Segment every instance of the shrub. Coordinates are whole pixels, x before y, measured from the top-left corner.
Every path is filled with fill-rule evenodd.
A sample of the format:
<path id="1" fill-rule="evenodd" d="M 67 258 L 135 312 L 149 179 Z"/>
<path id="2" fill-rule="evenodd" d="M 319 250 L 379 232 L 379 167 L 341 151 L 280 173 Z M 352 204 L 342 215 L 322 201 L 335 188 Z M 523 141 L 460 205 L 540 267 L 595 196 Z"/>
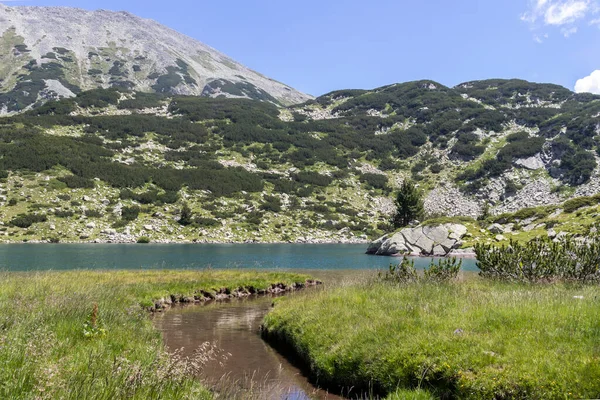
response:
<path id="1" fill-rule="evenodd" d="M 389 270 L 384 273 L 379 272 L 379 278 L 386 281 L 397 283 L 405 283 L 416 282 L 418 279 L 418 275 L 414 266 L 414 259 L 408 259 L 407 257 L 403 257 L 403 259 L 401 263 L 397 265 L 391 264 L 389 266 Z"/>
<path id="2" fill-rule="evenodd" d="M 583 197 L 575 198 L 567 201 L 563 203 L 563 208 L 565 213 L 571 213 L 575 211 L 580 208 L 594 205 L 600 202 L 599 199 L 592 197 L 585 196 Z"/>
<path id="3" fill-rule="evenodd" d="M 428 268 L 425 269 L 422 278 L 418 275 L 414 266 L 414 259 L 409 259 L 405 256 L 400 264 L 396 265 L 390 263 L 389 270 L 384 273 L 379 272 L 379 278 L 385 281 L 396 283 L 409 283 L 421 281 L 436 283 L 441 283 L 448 282 L 456 278 L 462 265 L 462 260 L 455 257 L 439 259 L 437 263 L 432 259 Z"/>
<path id="4" fill-rule="evenodd" d="M 102 218 L 103 214 L 98 210 L 94 210 L 90 209 L 84 212 L 84 215 L 89 218 Z"/>
<path id="5" fill-rule="evenodd" d="M 260 207 L 261 210 L 268 211 L 277 212 L 281 211 L 281 200 L 279 197 L 275 196 L 265 196 L 264 198 L 264 202 Z"/>
<path id="6" fill-rule="evenodd" d="M 360 176 L 360 181 L 367 184 L 370 187 L 374 189 L 386 189 L 388 184 L 388 178 L 386 175 L 371 173 L 365 173 Z"/>
<path id="7" fill-rule="evenodd" d="M 140 207 L 136 206 L 133 206 L 129 207 L 123 207 L 121 211 L 122 220 L 125 221 L 133 221 L 137 219 L 141 210 Z"/>
<path id="8" fill-rule="evenodd" d="M 73 211 L 69 210 L 58 210 L 56 211 L 55 211 L 54 215 L 59 218 L 69 218 L 74 216 L 75 214 Z"/>
<path id="9" fill-rule="evenodd" d="M 46 215 L 40 214 L 20 214 L 12 219 L 10 222 L 11 225 L 22 228 L 28 228 L 36 223 L 48 221 Z"/>
<path id="10" fill-rule="evenodd" d="M 198 217 L 194 218 L 194 225 L 200 227 L 211 227 L 219 225 L 222 225 L 217 220 L 210 218 L 201 217 Z"/>
<path id="11" fill-rule="evenodd" d="M 185 226 L 191 225 L 193 222 L 193 214 L 191 209 L 187 203 L 184 203 L 182 207 L 181 212 L 180 218 L 178 221 L 179 224 Z"/>
<path id="12" fill-rule="evenodd" d="M 142 236 L 138 238 L 137 241 L 138 244 L 146 244 L 150 243 L 150 238 L 149 238 L 145 236 Z"/>
<path id="13" fill-rule="evenodd" d="M 528 242 L 522 243 L 511 240 L 509 244 L 500 247 L 479 243 L 474 246 L 477 258 L 477 265 L 481 271 L 479 275 L 489 278 L 518 282 L 550 282 L 558 280 L 579 282 L 583 283 L 600 282 L 600 236 L 589 238 L 587 242 L 576 241 L 568 236 L 556 242 L 548 238 L 537 238 Z"/>
<path id="14" fill-rule="evenodd" d="M 8 202 L 8 206 L 13 206 L 17 205 L 18 201 L 18 200 L 14 198 L 10 198 Z"/>
<path id="15" fill-rule="evenodd" d="M 91 189 L 95 187 L 94 182 L 90 179 L 83 178 L 79 176 L 73 175 L 58 178 L 58 180 L 65 183 L 68 187 L 72 189 L 77 188 L 87 188 Z"/>
<path id="16" fill-rule="evenodd" d="M 436 282 L 438 283 L 447 282 L 456 278 L 459 272 L 462 265 L 462 260 L 455 257 L 449 258 L 440 258 L 436 264 L 433 259 L 428 267 L 424 272 L 424 279 L 431 282 Z"/>

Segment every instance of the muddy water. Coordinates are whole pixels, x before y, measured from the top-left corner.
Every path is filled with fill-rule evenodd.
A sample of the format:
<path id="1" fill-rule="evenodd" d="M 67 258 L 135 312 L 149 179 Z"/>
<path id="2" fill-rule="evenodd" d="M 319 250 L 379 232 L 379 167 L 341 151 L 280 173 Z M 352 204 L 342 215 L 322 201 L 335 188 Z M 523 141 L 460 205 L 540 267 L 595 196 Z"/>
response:
<path id="1" fill-rule="evenodd" d="M 342 398 L 318 389 L 311 385 L 298 369 L 261 339 L 259 329 L 262 319 L 271 307 L 273 298 L 263 297 L 227 302 L 174 308 L 165 313 L 156 315 L 155 324 L 162 332 L 169 351 L 182 349 L 183 355 L 192 356 L 195 350 L 205 342 L 215 343 L 226 355 L 226 359 L 223 355 L 217 356 L 218 360 L 209 363 L 203 370 L 200 377 L 206 383 L 213 386 L 219 391 L 242 390 L 235 397 L 245 398 L 302 400 L 307 399 L 340 399 Z M 234 393 L 230 394 L 225 393 L 225 398 L 234 397 Z M 314 289 L 308 289 L 304 294 L 300 293 L 292 295 L 306 295 L 308 291 Z"/>

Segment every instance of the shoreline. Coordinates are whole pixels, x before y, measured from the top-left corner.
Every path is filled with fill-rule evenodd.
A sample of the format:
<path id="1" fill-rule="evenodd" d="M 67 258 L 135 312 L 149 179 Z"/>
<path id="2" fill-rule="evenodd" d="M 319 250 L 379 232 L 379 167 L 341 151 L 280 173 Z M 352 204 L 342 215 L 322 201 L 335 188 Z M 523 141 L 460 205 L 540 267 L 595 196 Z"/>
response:
<path id="1" fill-rule="evenodd" d="M 258 298 L 268 296 L 280 296 L 288 293 L 302 290 L 308 288 L 322 286 L 323 282 L 316 279 L 307 279 L 303 282 L 296 282 L 291 284 L 279 283 L 273 283 L 266 288 L 257 288 L 250 286 L 240 287 L 236 289 L 227 288 L 221 288 L 213 293 L 206 290 L 201 290 L 197 291 L 192 295 L 184 296 L 186 295 L 171 294 L 159 299 L 153 299 L 153 306 L 144 307 L 147 311 L 153 313 L 165 311 L 173 307 L 180 306 L 206 304 L 213 302 L 223 302 L 236 299 L 253 298 Z"/>
<path id="2" fill-rule="evenodd" d="M 165 240 L 151 241 L 148 243 L 139 243 L 134 240 L 106 240 L 96 239 L 91 241 L 85 240 L 67 240 L 56 243 L 49 240 L 6 241 L 6 240 L 0 241 L 0 244 L 361 244 L 368 245 L 369 241 L 365 239 L 349 240 L 342 239 L 338 240 L 325 240 L 295 241 L 263 241 L 247 240 L 243 241 L 227 240 L 220 241 L 218 240 Z"/>

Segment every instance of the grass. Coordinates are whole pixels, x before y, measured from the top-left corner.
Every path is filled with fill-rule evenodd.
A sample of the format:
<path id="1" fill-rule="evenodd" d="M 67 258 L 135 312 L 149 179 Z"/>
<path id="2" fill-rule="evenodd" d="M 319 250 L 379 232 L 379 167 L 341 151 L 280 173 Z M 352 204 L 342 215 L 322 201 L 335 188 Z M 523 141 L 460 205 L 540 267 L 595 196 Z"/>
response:
<path id="1" fill-rule="evenodd" d="M 265 289 L 272 283 L 285 283 L 302 282 L 308 277 L 298 274 L 225 271 L 121 271 L 115 272 L 72 271 L 66 272 L 18 273 L 0 272 L 0 398 L 21 399 L 82 399 L 210 399 L 213 395 L 191 376 L 210 361 L 214 353 L 213 348 L 206 348 L 192 359 L 168 356 L 164 349 L 161 335 L 153 326 L 148 312 L 144 311 L 142 306 L 170 294 L 190 295 L 199 290 L 213 291 L 226 287 L 252 286 Z M 92 316 L 95 305 L 97 305 L 97 316 Z"/>
<path id="2" fill-rule="evenodd" d="M 380 282 L 360 283 L 307 297 L 277 300 L 275 308 L 265 317 L 265 335 L 274 341 L 291 347 L 309 366 L 312 377 L 322 385 L 370 391 L 396 398 L 427 398 L 429 392 L 434 397 L 475 399 L 492 398 L 552 399 L 557 398 L 598 398 L 600 392 L 600 288 L 592 286 L 567 286 L 562 284 L 531 286 L 486 281 L 473 277 L 456 283 L 440 285 L 426 283 L 395 286 Z"/>

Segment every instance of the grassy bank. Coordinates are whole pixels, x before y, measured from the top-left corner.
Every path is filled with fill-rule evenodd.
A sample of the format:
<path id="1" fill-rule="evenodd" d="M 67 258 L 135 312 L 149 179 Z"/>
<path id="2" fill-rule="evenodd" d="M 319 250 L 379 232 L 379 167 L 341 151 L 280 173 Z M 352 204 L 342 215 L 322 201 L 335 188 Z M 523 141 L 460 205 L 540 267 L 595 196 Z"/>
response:
<path id="1" fill-rule="evenodd" d="M 148 312 L 141 306 L 171 294 L 192 295 L 198 290 L 215 291 L 221 288 L 255 287 L 266 288 L 273 283 L 286 283 L 303 282 L 307 277 L 299 274 L 225 271 L 74 271 L 68 272 L 20 273 L 0 273 L 0 398 L 21 399 L 45 398 L 88 399 L 182 399 L 189 398 L 208 399 L 213 396 L 191 375 L 213 356 L 211 349 L 207 348 L 192 361 L 168 357 L 164 350 L 161 335 L 153 328 Z"/>
<path id="2" fill-rule="evenodd" d="M 374 391 L 393 399 L 409 397 L 411 390 L 420 388 L 413 398 L 427 398 L 426 390 L 435 398 L 442 397 L 475 399 L 494 398 L 550 399 L 555 398 L 596 398 L 600 396 L 600 291 L 597 287 L 554 285 L 535 286 L 491 282 L 472 277 L 463 282 L 441 285 L 421 283 L 398 286 L 375 282 L 358 284 L 291 300 L 281 299 L 265 319 L 266 337 L 290 345 L 306 361 L 318 382 L 333 387 L 351 387 Z"/>

